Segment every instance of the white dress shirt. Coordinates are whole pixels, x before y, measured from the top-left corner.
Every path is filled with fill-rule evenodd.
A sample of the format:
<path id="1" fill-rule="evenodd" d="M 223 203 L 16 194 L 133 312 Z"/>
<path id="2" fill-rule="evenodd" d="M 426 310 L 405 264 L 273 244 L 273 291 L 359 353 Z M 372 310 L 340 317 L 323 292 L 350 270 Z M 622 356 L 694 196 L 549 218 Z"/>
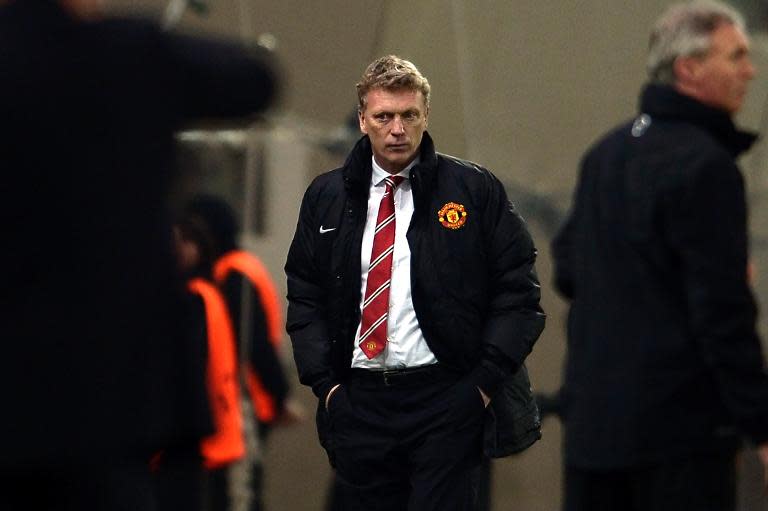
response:
<path id="1" fill-rule="evenodd" d="M 411 283 L 410 251 L 406 236 L 414 209 L 412 190 L 408 177 L 410 169 L 418 162 L 418 158 L 399 174 L 406 179 L 395 189 L 394 200 L 396 224 L 390 292 L 390 304 L 387 325 L 387 335 L 388 341 L 386 347 L 379 355 L 369 360 L 359 346 L 360 323 L 357 328 L 352 363 L 352 367 L 376 370 L 421 366 L 436 363 L 436 358 L 429 348 L 421 332 L 412 302 Z M 366 290 L 368 273 L 375 229 L 380 202 L 385 190 L 384 178 L 391 176 L 377 164 L 372 157 L 373 170 L 369 193 L 366 224 L 363 236 L 361 254 L 361 313 Z"/>

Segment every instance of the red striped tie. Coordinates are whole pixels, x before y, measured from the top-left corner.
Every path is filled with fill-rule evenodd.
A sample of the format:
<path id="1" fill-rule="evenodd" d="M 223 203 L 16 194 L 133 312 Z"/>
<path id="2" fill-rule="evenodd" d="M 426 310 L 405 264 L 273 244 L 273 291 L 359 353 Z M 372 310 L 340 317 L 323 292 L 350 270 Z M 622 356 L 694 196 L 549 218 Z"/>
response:
<path id="1" fill-rule="evenodd" d="M 387 342 L 387 323 L 395 233 L 394 190 L 405 178 L 401 176 L 391 176 L 384 179 L 385 183 L 385 193 L 381 200 L 378 213 L 368 274 L 365 297 L 363 305 L 359 343 L 362 350 L 370 360 L 383 351 Z"/>

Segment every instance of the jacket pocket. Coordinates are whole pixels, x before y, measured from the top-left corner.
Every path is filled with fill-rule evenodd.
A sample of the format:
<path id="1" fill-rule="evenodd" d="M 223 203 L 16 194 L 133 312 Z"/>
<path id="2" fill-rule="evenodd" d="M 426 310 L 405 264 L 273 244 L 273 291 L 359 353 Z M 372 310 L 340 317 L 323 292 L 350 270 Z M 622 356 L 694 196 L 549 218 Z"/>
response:
<path id="1" fill-rule="evenodd" d="M 538 407 L 533 394 L 527 370 L 524 364 L 517 372 L 506 378 L 497 394 L 488 406 L 484 432 L 484 453 L 491 458 L 500 458 L 521 452 L 529 447 L 541 438 L 541 422 Z"/>

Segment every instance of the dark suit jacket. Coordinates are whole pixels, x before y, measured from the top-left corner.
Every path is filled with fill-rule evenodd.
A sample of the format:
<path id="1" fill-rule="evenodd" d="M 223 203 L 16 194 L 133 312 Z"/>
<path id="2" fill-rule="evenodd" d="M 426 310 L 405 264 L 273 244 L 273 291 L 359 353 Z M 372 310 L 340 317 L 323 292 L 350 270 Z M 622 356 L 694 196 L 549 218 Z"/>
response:
<path id="1" fill-rule="evenodd" d="M 667 87 L 652 85 L 643 92 L 641 116 L 604 136 L 584 157 L 572 214 L 554 242 L 557 286 L 572 301 L 568 329 L 568 353 L 565 384 L 566 464 L 589 468 L 617 468 L 675 459 L 697 452 L 727 452 L 737 446 L 737 429 L 758 442 L 768 440 L 768 380 L 763 370 L 763 358 L 755 327 L 756 308 L 747 280 L 747 232 L 745 196 L 742 176 L 733 159 L 751 145 L 753 137 L 736 130 L 728 114 L 706 106 Z"/>
<path id="2" fill-rule="evenodd" d="M 197 432 L 185 405 L 189 391 L 178 384 L 185 367 L 178 294 L 165 211 L 166 194 L 171 176 L 174 131 L 188 121 L 202 118 L 243 116 L 264 108 L 275 93 L 275 76 L 262 57 L 230 44 L 170 35 L 147 22 L 118 20 L 89 23 L 75 22 L 51 0 L 21 0 L 0 9 L 0 213 L 3 239 L 2 332 L 3 367 L 0 371 L 0 466 L 10 466 L 52 458 L 66 459 L 121 451 L 137 453 Z"/>

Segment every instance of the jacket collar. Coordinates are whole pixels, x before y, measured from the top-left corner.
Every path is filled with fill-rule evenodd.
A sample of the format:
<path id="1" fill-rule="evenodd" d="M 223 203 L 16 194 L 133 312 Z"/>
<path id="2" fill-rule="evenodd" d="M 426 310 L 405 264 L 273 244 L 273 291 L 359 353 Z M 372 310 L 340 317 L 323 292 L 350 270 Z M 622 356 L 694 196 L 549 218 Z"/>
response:
<path id="1" fill-rule="evenodd" d="M 372 149 L 368 136 L 364 135 L 357 142 L 348 156 L 343 167 L 343 173 L 345 184 L 350 193 L 367 196 L 372 173 L 371 159 L 372 155 Z M 409 178 L 414 192 L 420 194 L 424 191 L 429 189 L 437 171 L 437 156 L 432 139 L 428 132 L 424 132 L 420 148 L 420 162 L 411 169 Z"/>
<path id="2" fill-rule="evenodd" d="M 742 131 L 736 128 L 730 115 L 726 112 L 706 105 L 686 95 L 680 93 L 670 86 L 655 84 L 650 84 L 645 87 L 641 96 L 641 111 L 657 119 L 670 119 L 686 121 L 700 126 L 709 132 L 729 150 L 734 157 L 748 150 L 758 138 L 755 134 Z"/>

